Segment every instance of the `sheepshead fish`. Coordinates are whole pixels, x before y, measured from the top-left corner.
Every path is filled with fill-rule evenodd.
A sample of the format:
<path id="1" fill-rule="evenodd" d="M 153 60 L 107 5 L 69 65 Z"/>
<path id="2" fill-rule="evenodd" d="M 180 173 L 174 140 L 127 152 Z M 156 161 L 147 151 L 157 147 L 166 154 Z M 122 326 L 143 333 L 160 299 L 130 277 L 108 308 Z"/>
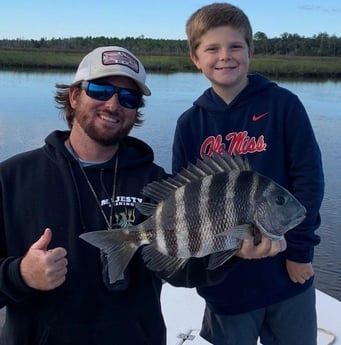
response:
<path id="1" fill-rule="evenodd" d="M 273 240 L 281 239 L 286 232 L 301 223 L 305 217 L 306 210 L 292 194 L 269 178 L 252 170 L 247 160 L 239 156 L 233 157 L 227 154 L 222 156 L 215 154 L 188 166 L 176 175 L 160 182 L 155 181 L 144 187 L 142 194 L 156 202 L 136 204 L 136 208 L 149 218 L 138 225 L 120 229 L 88 232 L 79 236 L 84 240 L 99 248 L 107 256 L 109 280 L 111 284 L 120 278 L 138 247 L 143 246 L 141 253 L 148 268 L 155 271 L 161 271 L 170 276 L 183 266 L 189 258 L 210 255 L 206 269 L 213 269 L 221 265 L 238 252 L 244 239 L 254 239 L 263 234 Z"/>

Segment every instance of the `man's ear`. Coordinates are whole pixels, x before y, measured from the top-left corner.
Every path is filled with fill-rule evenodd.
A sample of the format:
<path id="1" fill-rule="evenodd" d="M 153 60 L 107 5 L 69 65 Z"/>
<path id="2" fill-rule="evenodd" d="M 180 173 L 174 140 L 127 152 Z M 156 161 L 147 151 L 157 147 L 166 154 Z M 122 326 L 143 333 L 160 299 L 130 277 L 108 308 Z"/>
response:
<path id="1" fill-rule="evenodd" d="M 71 87 L 69 90 L 69 99 L 71 107 L 74 108 L 77 106 L 78 101 L 81 90 L 79 87 Z"/>

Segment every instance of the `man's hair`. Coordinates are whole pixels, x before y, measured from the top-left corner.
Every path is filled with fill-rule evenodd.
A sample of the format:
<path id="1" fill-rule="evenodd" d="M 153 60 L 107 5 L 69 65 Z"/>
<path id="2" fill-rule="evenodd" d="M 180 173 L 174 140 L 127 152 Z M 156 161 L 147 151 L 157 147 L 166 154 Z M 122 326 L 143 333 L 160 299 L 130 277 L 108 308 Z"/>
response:
<path id="1" fill-rule="evenodd" d="M 70 103 L 69 96 L 69 92 L 71 88 L 76 88 L 80 94 L 81 91 L 80 84 L 75 85 L 61 84 L 56 84 L 56 93 L 54 97 L 57 104 L 57 108 L 60 109 L 60 114 L 66 122 L 70 130 L 72 128 L 75 114 L 73 109 Z M 135 127 L 141 126 L 143 122 L 142 116 L 143 114 L 138 110 L 145 106 L 145 102 L 142 97 L 140 106 L 137 110 L 136 117 L 134 123 Z"/>
<path id="2" fill-rule="evenodd" d="M 191 15 L 186 24 L 186 31 L 190 53 L 192 55 L 196 55 L 196 50 L 200 44 L 201 37 L 209 30 L 222 26 L 229 26 L 243 34 L 250 51 L 252 52 L 253 48 L 253 37 L 252 28 L 249 20 L 245 13 L 239 8 L 228 3 L 214 3 L 203 7 L 202 7 Z"/>

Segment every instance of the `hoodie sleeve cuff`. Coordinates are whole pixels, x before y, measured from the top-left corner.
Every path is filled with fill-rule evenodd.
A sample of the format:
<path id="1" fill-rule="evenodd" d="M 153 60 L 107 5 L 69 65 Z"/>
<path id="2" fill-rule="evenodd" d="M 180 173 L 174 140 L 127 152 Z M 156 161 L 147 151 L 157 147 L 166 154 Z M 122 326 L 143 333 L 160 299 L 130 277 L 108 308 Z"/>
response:
<path id="1" fill-rule="evenodd" d="M 289 260 L 300 263 L 308 263 L 313 261 L 314 251 L 314 249 L 312 248 L 307 248 L 304 250 L 297 250 L 293 248 L 287 248 L 286 253 L 286 258 Z"/>
<path id="2" fill-rule="evenodd" d="M 20 271 L 20 263 L 22 258 L 18 258 L 12 259 L 8 258 L 7 262 L 3 268 L 7 271 L 7 279 L 3 279 L 2 287 L 2 291 L 12 300 L 16 302 L 20 302 L 26 298 L 28 294 L 32 293 L 35 290 L 27 286 L 22 277 Z M 7 270 L 6 268 L 7 265 Z"/>

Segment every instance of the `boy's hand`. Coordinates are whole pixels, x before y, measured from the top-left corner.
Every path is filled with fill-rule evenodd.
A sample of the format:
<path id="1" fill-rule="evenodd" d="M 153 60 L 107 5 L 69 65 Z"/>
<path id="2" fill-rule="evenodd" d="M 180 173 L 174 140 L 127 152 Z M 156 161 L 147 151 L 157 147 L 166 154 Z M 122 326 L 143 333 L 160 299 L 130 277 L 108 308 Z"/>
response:
<path id="1" fill-rule="evenodd" d="M 288 273 L 290 278 L 294 283 L 298 283 L 303 284 L 313 276 L 314 276 L 314 271 L 311 263 L 298 263 L 287 259 L 286 261 L 286 265 Z"/>
<path id="2" fill-rule="evenodd" d="M 237 255 L 239 257 L 246 259 L 255 259 L 264 258 L 270 256 L 274 256 L 280 252 L 284 251 L 287 247 L 286 240 L 284 239 L 273 241 L 262 235 L 260 242 L 257 244 L 254 243 L 254 240 L 244 240 L 241 248 Z"/>

